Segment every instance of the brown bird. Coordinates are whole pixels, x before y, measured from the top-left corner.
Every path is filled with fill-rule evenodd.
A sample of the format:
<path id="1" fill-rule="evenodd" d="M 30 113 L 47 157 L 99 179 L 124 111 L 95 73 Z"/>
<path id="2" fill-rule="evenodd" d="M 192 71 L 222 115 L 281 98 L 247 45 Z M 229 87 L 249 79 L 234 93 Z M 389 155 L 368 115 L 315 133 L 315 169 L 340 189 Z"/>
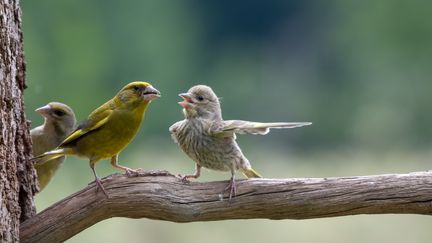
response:
<path id="1" fill-rule="evenodd" d="M 73 131 L 76 121 L 73 110 L 68 106 L 62 103 L 56 102 L 50 102 L 50 103 L 35 110 L 44 117 L 44 121 L 43 125 L 36 127 L 30 131 L 32 142 L 33 155 L 36 156 L 55 148 L 65 139 L 67 135 Z M 53 177 L 66 157 L 63 156 L 58 158 L 57 158 L 40 165 L 36 164 L 35 168 L 37 172 L 40 190 L 41 191 L 44 189 Z"/>
<path id="2" fill-rule="evenodd" d="M 221 110 L 219 99 L 210 87 L 203 85 L 196 85 L 189 89 L 187 93 L 178 94 L 185 100 L 179 103 L 183 108 L 185 119 L 172 125 L 169 129 L 174 140 L 179 146 L 190 158 L 196 162 L 195 174 L 182 176 L 182 181 L 187 181 L 191 178 L 198 178 L 202 167 L 214 170 L 223 171 L 231 171 L 231 177 L 230 182 L 225 190 L 229 190 L 229 199 L 236 195 L 235 172 L 239 169 L 247 178 L 257 178 L 261 177 L 257 172 L 253 170 L 249 161 L 242 152 L 236 141 L 236 133 L 241 134 L 257 134 L 264 135 L 268 133 L 271 128 L 295 128 L 312 124 L 309 122 L 284 122 L 266 123 L 236 120 L 223 120 Z"/>

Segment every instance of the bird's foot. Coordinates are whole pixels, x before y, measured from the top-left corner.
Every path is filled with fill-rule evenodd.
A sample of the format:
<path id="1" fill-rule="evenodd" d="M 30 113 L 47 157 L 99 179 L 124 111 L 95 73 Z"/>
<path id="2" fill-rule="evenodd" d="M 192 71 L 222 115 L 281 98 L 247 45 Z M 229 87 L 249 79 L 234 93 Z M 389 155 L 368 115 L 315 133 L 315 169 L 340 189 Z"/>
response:
<path id="1" fill-rule="evenodd" d="M 96 178 L 95 182 L 97 186 L 96 190 L 98 191 L 99 189 L 103 192 L 106 197 L 106 198 L 110 198 L 107 192 L 102 184 L 102 183 L 99 178 Z"/>
<path id="2" fill-rule="evenodd" d="M 236 192 L 237 194 L 236 187 L 236 182 L 234 178 L 231 178 L 231 179 L 228 185 L 224 190 L 224 192 L 227 191 L 229 191 L 229 200 L 230 202 L 233 197 L 236 197 Z"/>
<path id="3" fill-rule="evenodd" d="M 197 178 L 193 175 L 184 175 L 178 174 L 177 177 L 178 178 L 180 179 L 182 183 L 188 183 L 192 182 L 190 180 L 190 178 Z"/>
<path id="4" fill-rule="evenodd" d="M 138 176 L 144 172 L 144 170 L 140 168 L 137 169 L 125 168 L 125 175 L 129 177 L 134 177 Z"/>

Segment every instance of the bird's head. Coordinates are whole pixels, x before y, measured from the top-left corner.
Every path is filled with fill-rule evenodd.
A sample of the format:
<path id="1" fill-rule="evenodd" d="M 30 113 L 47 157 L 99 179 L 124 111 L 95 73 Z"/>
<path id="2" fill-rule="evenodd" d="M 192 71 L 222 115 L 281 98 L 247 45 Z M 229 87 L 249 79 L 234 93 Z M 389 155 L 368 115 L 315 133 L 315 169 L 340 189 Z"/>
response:
<path id="1" fill-rule="evenodd" d="M 209 86 L 203 85 L 196 85 L 189 89 L 187 93 L 182 93 L 178 95 L 184 100 L 178 103 L 184 108 L 184 113 L 187 118 L 191 118 L 198 117 L 208 119 L 222 119 L 220 104 L 219 99 L 214 92 Z"/>
<path id="2" fill-rule="evenodd" d="M 156 89 L 149 83 L 140 81 L 136 81 L 128 84 L 120 90 L 116 97 L 118 101 L 125 105 L 138 105 L 144 102 L 147 103 L 155 99 L 160 97 L 160 92 Z"/>
<path id="3" fill-rule="evenodd" d="M 72 109 L 68 106 L 62 103 L 58 102 L 51 102 L 46 105 L 35 110 L 45 118 L 45 122 L 53 124 L 56 129 L 59 129 L 59 132 L 68 133 L 72 131 L 75 125 L 76 121 L 75 115 Z"/>

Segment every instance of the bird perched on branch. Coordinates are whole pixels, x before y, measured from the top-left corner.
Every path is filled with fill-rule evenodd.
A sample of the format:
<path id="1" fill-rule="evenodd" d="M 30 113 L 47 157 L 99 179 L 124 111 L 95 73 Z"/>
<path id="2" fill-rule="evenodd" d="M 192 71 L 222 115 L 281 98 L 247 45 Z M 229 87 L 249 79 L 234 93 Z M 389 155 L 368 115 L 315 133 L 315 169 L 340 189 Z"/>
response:
<path id="1" fill-rule="evenodd" d="M 81 157 L 89 158 L 89 163 L 94 175 L 96 183 L 108 198 L 108 195 L 103 186 L 95 170 L 95 165 L 99 160 L 111 158 L 111 166 L 124 171 L 128 174 L 136 173 L 138 171 L 118 164 L 118 155 L 132 140 L 136 134 L 144 117 L 144 114 L 150 102 L 160 96 L 160 92 L 147 82 L 136 81 L 128 84 L 119 91 L 116 96 L 111 99 L 91 113 L 85 121 L 83 122 L 55 149 L 36 157 L 37 164 L 42 164 L 50 160 L 67 155 L 75 155 Z"/>
<path id="2" fill-rule="evenodd" d="M 190 158 L 196 162 L 195 174 L 182 176 L 182 180 L 186 182 L 191 178 L 198 178 L 202 167 L 214 170 L 231 172 L 231 177 L 230 182 L 226 190 L 229 190 L 229 199 L 236 195 L 235 172 L 239 169 L 247 178 L 257 178 L 262 177 L 254 170 L 253 170 L 249 161 L 243 154 L 236 141 L 236 133 L 241 134 L 257 134 L 264 135 L 268 133 L 271 128 L 295 128 L 312 124 L 309 122 L 284 122 L 266 123 L 236 120 L 223 120 L 221 110 L 219 99 L 210 87 L 203 85 L 196 85 L 189 89 L 187 93 L 178 94 L 184 100 L 178 103 L 183 107 L 185 119 L 172 125 L 169 129 L 174 140 L 179 146 Z"/>
<path id="3" fill-rule="evenodd" d="M 30 131 L 32 142 L 33 155 L 36 156 L 55 148 L 73 131 L 76 121 L 74 112 L 70 107 L 62 103 L 56 102 L 50 102 L 50 103 L 35 110 L 44 117 L 44 121 L 43 125 L 36 127 Z M 38 178 L 40 191 L 44 189 L 53 177 L 66 157 L 62 156 L 39 165 L 35 166 Z"/>

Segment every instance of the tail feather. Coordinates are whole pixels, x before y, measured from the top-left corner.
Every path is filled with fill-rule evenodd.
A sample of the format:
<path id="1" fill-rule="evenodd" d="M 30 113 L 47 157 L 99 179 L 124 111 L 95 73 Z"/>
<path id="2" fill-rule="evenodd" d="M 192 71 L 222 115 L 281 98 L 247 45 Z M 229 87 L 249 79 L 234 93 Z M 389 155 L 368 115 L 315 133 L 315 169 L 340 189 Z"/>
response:
<path id="1" fill-rule="evenodd" d="M 243 169 L 242 172 L 246 177 L 251 178 L 262 178 L 262 176 L 257 172 L 253 169 L 251 168 L 247 169 Z"/>
<path id="2" fill-rule="evenodd" d="M 36 165 L 41 165 L 49 161 L 66 155 L 71 154 L 71 153 L 70 149 L 60 148 L 61 149 L 56 149 L 46 152 L 31 159 L 33 162 L 34 160 Z"/>

